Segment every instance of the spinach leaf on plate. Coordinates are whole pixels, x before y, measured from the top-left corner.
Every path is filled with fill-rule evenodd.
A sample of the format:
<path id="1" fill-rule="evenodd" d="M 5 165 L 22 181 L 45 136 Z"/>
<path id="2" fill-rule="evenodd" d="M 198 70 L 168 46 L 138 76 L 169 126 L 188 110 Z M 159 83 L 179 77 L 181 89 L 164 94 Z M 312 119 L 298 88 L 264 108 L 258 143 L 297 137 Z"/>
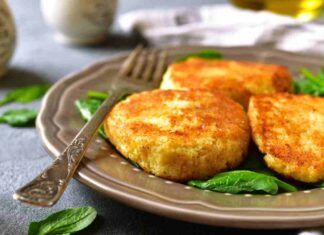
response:
<path id="1" fill-rule="evenodd" d="M 0 117 L 0 123 L 6 123 L 10 125 L 10 126 L 17 127 L 34 126 L 35 124 L 35 120 L 37 116 L 38 112 L 36 110 L 30 109 L 10 109 L 3 113 Z"/>
<path id="2" fill-rule="evenodd" d="M 78 99 L 80 100 L 76 100 L 75 104 L 78 109 L 80 112 L 82 117 L 85 121 L 89 121 L 100 106 L 101 105 L 103 101 L 102 100 L 94 99 Z"/>
<path id="3" fill-rule="evenodd" d="M 87 94 L 88 98 L 84 99 L 80 99 L 75 101 L 75 104 L 80 113 L 81 113 L 82 117 L 85 121 L 89 121 L 98 109 L 105 99 L 109 98 L 109 94 L 107 93 L 98 91 L 90 90 Z M 107 140 L 108 139 L 106 135 L 102 126 L 101 126 L 98 131 L 99 135 L 103 138 Z M 120 96 L 118 100 L 121 101 L 127 98 L 127 97 L 132 94 L 127 93 Z"/>
<path id="4" fill-rule="evenodd" d="M 212 178 L 206 181 L 200 180 L 193 180 L 188 182 L 188 185 L 196 187 L 202 189 L 206 189 L 219 192 L 228 193 L 232 193 L 234 194 L 247 192 L 254 193 L 260 193 L 262 192 L 272 194 L 277 194 L 280 188 L 287 191 L 292 192 L 297 191 L 297 188 L 276 178 L 276 177 L 255 172 L 247 170 L 236 170 L 218 174 Z"/>
<path id="5" fill-rule="evenodd" d="M 298 94 L 301 93 L 313 95 L 318 96 L 324 96 L 324 69 L 323 67 L 317 75 L 316 75 L 307 69 L 306 68 L 302 68 L 300 72 L 301 72 L 301 74 L 302 80 L 293 82 L 294 90 L 294 92 Z"/>
<path id="6" fill-rule="evenodd" d="M 29 226 L 28 235 L 36 235 L 59 234 L 70 234 L 81 230 L 85 228 L 91 224 L 97 216 L 97 212 L 93 207 L 87 206 L 88 207 L 72 208 L 63 210 L 55 213 L 51 215 L 45 219 L 37 222 L 31 222 Z"/>
<path id="7" fill-rule="evenodd" d="M 0 106 L 8 103 L 13 102 L 27 103 L 35 100 L 43 96 L 47 91 L 49 89 L 50 85 L 46 84 L 38 84 L 40 85 L 35 85 L 18 88 L 7 93 L 0 101 Z"/>
<path id="8" fill-rule="evenodd" d="M 102 91 L 89 90 L 87 94 L 87 97 L 91 99 L 95 99 L 102 100 L 102 101 L 108 98 L 109 98 L 109 93 L 101 92 Z M 133 93 L 125 93 L 121 95 L 118 99 L 118 101 L 122 101 L 126 99 L 126 98 L 132 94 Z"/>
<path id="9" fill-rule="evenodd" d="M 86 121 L 89 121 L 100 106 L 103 102 L 105 100 L 96 99 L 92 99 L 86 98 L 88 99 L 82 99 L 76 100 L 75 104 L 77 108 L 81 114 L 82 118 Z M 101 126 L 98 131 L 99 134 L 102 138 L 107 139 L 107 137 L 102 126 Z"/>
<path id="10" fill-rule="evenodd" d="M 217 59 L 221 59 L 223 58 L 223 54 L 220 52 L 213 50 L 205 50 L 200 52 L 189 54 L 178 59 L 174 62 L 179 62 L 186 61 L 187 59 L 195 57 L 196 58 L 211 59 L 209 60 Z"/>
<path id="11" fill-rule="evenodd" d="M 89 90 L 87 94 L 88 98 L 95 99 L 104 100 L 109 97 L 109 94 L 105 92 L 102 92 L 93 90 Z"/>
<path id="12" fill-rule="evenodd" d="M 119 102 L 124 100 L 129 96 L 133 94 L 131 93 L 126 93 L 122 95 L 121 95 L 118 100 Z"/>

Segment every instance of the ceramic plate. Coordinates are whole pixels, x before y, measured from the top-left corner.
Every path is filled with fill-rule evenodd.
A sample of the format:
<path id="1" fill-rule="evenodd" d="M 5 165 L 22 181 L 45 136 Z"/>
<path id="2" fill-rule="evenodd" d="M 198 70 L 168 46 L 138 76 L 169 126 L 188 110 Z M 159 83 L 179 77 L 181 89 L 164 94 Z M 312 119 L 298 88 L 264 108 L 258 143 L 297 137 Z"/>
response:
<path id="1" fill-rule="evenodd" d="M 181 184 L 165 180 L 146 173 L 134 167 L 109 145 L 98 136 L 91 145 L 75 176 L 81 182 L 113 199 L 120 201 L 130 206 L 153 213 L 182 220 L 218 226 L 253 228 L 290 228 L 320 226 L 324 226 L 324 189 L 318 189 L 280 194 L 275 196 L 265 195 L 252 195 L 248 194 L 236 195 L 226 194 L 200 190 Z M 75 100 L 84 97 L 89 89 L 98 90 L 109 90 L 111 78 L 115 76 L 127 54 L 117 57 L 100 61 L 76 73 L 62 79 L 50 89 L 45 98 L 37 122 L 37 126 L 44 145 L 53 157 L 58 155 L 73 138 L 80 129 L 84 123 L 74 105 Z M 307 67 L 311 69 L 318 70 L 322 64 L 318 58 L 253 47 L 227 48 L 193 47 L 167 48 L 169 62 L 180 56 L 206 49 L 216 49 L 224 53 L 226 58 L 274 63 L 286 65 L 290 68 L 293 74 L 297 74 L 300 67 Z"/>

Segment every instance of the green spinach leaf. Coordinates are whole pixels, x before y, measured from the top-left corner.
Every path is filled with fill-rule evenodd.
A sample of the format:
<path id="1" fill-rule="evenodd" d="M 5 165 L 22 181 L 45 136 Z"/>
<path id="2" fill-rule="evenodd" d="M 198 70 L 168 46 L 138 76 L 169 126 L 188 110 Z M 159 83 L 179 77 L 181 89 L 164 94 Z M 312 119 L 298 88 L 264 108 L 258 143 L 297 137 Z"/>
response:
<path id="1" fill-rule="evenodd" d="M 82 117 L 85 121 L 89 121 L 100 106 L 101 105 L 103 101 L 102 100 L 94 99 L 78 99 L 80 100 L 76 100 L 75 104 L 82 116 Z"/>
<path id="2" fill-rule="evenodd" d="M 87 206 L 88 207 L 72 208 L 63 210 L 55 213 L 51 215 L 45 219 L 37 222 L 31 222 L 29 226 L 28 235 L 36 235 L 59 234 L 70 234 L 81 230 L 87 227 L 93 222 L 96 217 L 97 213 L 93 207 Z"/>
<path id="3" fill-rule="evenodd" d="M 90 90 L 87 94 L 88 98 L 95 99 L 104 100 L 109 97 L 109 94 L 107 93 L 98 91 Z"/>
<path id="4" fill-rule="evenodd" d="M 6 123 L 10 125 L 10 126 L 17 127 L 34 126 L 35 124 L 35 120 L 37 116 L 38 112 L 36 110 L 28 109 L 10 109 L 3 113 L 0 117 L 0 123 Z"/>
<path id="5" fill-rule="evenodd" d="M 133 94 L 131 93 L 126 93 L 122 95 L 121 95 L 118 100 L 119 102 L 124 100 L 129 96 Z"/>
<path id="6" fill-rule="evenodd" d="M 302 68 L 300 72 L 301 72 L 301 74 L 302 80 L 293 82 L 294 92 L 298 94 L 300 93 L 309 94 L 317 96 L 324 96 L 324 69 L 323 67 L 317 75 L 316 75 L 312 73 L 312 72 L 305 68 Z"/>
<path id="7" fill-rule="evenodd" d="M 207 59 L 212 60 L 217 59 L 221 59 L 223 58 L 223 54 L 217 51 L 211 50 L 205 50 L 200 52 L 187 55 L 176 60 L 175 62 L 179 62 L 186 61 L 188 59 L 193 57 Z"/>
<path id="8" fill-rule="evenodd" d="M 89 121 L 98 109 L 105 99 L 109 98 L 109 94 L 103 92 L 91 90 L 87 93 L 88 98 L 76 100 L 75 104 L 82 116 L 85 121 Z M 102 126 L 101 126 L 98 131 L 99 135 L 103 138 L 107 140 L 108 139 L 106 135 Z M 127 98 L 127 97 L 132 94 L 126 93 L 119 98 L 118 101 L 121 101 Z"/>
<path id="9" fill-rule="evenodd" d="M 103 102 L 105 100 L 95 99 L 91 99 L 87 98 L 89 99 L 82 99 L 76 100 L 75 104 L 77 108 L 81 114 L 82 118 L 86 121 L 89 121 L 100 106 Z M 102 126 L 101 126 L 98 131 L 99 134 L 102 138 L 107 139 L 107 137 Z"/>
<path id="10" fill-rule="evenodd" d="M 13 102 L 27 103 L 35 100 L 41 97 L 46 93 L 50 86 L 47 84 L 41 84 L 39 85 L 35 85 L 23 87 L 13 90 L 9 92 L 5 95 L 5 97 L 0 100 L 0 106 L 8 103 Z"/>
<path id="11" fill-rule="evenodd" d="M 200 180 L 193 180 L 188 182 L 188 185 L 196 187 L 202 189 L 206 189 L 219 192 L 227 193 L 231 193 L 235 194 L 244 192 L 257 193 L 263 192 L 271 194 L 277 194 L 279 189 L 280 188 L 287 191 L 291 192 L 298 191 L 295 187 L 280 180 L 275 177 L 251 171 L 245 170 L 236 170 L 218 174 L 212 178 L 206 181 Z"/>

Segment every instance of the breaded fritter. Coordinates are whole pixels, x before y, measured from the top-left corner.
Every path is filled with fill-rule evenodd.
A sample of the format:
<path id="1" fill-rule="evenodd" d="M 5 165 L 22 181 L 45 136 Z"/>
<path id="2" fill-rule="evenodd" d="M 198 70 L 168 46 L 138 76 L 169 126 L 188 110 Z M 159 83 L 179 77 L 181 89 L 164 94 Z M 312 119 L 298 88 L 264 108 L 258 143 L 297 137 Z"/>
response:
<path id="1" fill-rule="evenodd" d="M 252 97 L 250 101 L 248 112 L 253 138 L 262 153 L 266 153 L 264 160 L 269 167 L 280 174 L 293 179 L 305 182 L 318 182 L 324 180 L 324 98 L 306 95 L 296 95 L 281 93 L 283 94 L 263 95 Z"/>
<path id="2" fill-rule="evenodd" d="M 258 94 L 270 94 L 280 92 L 287 92 L 291 90 L 292 82 L 291 76 L 287 68 L 283 66 L 249 62 L 245 62 L 226 60 L 208 60 L 200 58 L 189 58 L 188 60 L 172 64 L 168 68 L 163 78 L 161 85 L 161 89 L 176 89 L 180 90 L 193 89 L 205 89 L 222 94 L 234 100 L 239 103 L 244 107 L 247 108 L 250 96 Z"/>
<path id="3" fill-rule="evenodd" d="M 119 152 L 136 163 L 146 171 L 167 179 L 178 181 L 185 181 L 193 179 L 202 179 L 210 177 L 221 171 L 233 168 L 242 162 L 247 152 L 250 133 L 247 116 L 241 106 L 230 99 L 223 96 L 205 91 L 194 90 L 190 91 L 162 90 L 155 90 L 131 95 L 125 100 L 117 104 L 108 115 L 104 123 L 104 129 L 111 142 Z"/>

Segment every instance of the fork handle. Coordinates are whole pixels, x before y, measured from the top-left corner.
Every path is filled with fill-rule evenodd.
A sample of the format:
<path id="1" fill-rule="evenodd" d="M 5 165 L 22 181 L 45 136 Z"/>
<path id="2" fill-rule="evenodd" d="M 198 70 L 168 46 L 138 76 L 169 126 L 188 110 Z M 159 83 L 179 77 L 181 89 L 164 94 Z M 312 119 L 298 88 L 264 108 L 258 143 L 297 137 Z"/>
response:
<path id="1" fill-rule="evenodd" d="M 81 161 L 89 144 L 95 135 L 97 130 L 112 107 L 123 93 L 124 92 L 120 90 L 111 91 L 111 96 L 105 100 L 89 122 L 86 123 L 73 140 L 59 156 L 39 175 L 34 179 L 22 187 L 17 190 L 13 196 L 15 199 L 30 204 L 38 206 L 52 206 L 59 200 Z"/>

